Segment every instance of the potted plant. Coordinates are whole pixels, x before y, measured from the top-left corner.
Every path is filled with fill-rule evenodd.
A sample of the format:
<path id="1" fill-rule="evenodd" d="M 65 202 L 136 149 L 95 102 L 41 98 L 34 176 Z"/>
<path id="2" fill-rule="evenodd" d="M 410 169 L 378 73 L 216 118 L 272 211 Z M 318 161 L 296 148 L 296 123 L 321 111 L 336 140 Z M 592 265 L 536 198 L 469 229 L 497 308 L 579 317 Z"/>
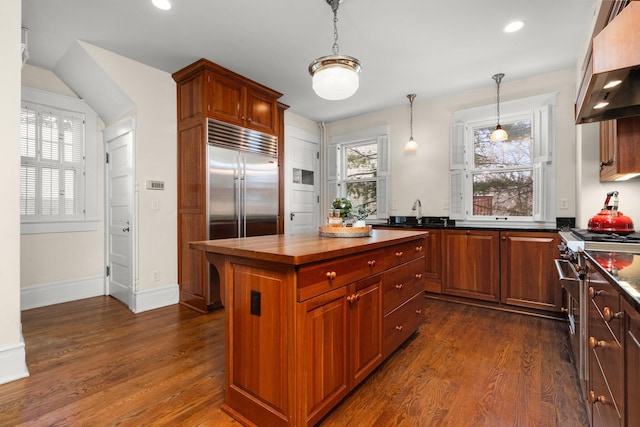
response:
<path id="1" fill-rule="evenodd" d="M 339 217 L 342 221 L 346 221 L 351 218 L 351 214 L 352 204 L 350 200 L 346 198 L 336 198 L 332 204 L 332 217 L 334 218 Z"/>
<path id="2" fill-rule="evenodd" d="M 369 216 L 370 212 L 369 211 L 366 207 L 362 206 L 358 206 L 352 213 L 353 216 L 356 221 L 353 225 L 355 227 L 364 227 L 366 226 L 365 219 Z"/>

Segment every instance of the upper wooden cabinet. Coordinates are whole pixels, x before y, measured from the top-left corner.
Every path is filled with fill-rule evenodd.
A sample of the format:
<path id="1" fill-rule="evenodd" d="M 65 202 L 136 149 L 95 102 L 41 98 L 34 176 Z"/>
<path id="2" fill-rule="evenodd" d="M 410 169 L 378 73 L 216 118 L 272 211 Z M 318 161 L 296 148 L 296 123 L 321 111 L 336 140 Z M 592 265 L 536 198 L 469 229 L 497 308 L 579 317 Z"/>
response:
<path id="1" fill-rule="evenodd" d="M 600 123 L 600 182 L 613 181 L 620 179 L 624 179 L 627 175 L 640 174 L 640 130 L 640 116 L 604 121 Z"/>
<path id="2" fill-rule="evenodd" d="M 219 304 L 219 292 L 215 286 L 215 279 L 203 254 L 188 249 L 189 241 L 206 240 L 209 221 L 207 214 L 207 175 L 208 171 L 206 150 L 208 130 L 207 118 L 211 118 L 278 137 L 279 191 L 279 210 L 278 229 L 283 230 L 284 191 L 283 168 L 284 155 L 283 142 L 283 120 L 285 105 L 277 102 L 281 94 L 209 61 L 202 59 L 173 74 L 177 88 L 177 116 L 178 138 L 177 142 L 178 202 L 178 280 L 180 287 L 180 302 L 202 312 L 206 312 Z"/>
<path id="3" fill-rule="evenodd" d="M 235 73 L 205 59 L 202 59 L 172 75 L 178 86 L 178 120 L 197 119 L 203 117 L 207 117 L 277 136 L 279 131 L 278 100 L 282 94 Z"/>

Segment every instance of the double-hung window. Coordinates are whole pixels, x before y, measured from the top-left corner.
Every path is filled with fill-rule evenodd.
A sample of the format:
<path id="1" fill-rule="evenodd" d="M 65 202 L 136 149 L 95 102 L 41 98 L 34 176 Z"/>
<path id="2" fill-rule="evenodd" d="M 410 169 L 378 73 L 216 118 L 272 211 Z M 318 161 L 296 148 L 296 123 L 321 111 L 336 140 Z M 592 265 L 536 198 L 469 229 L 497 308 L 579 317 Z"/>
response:
<path id="1" fill-rule="evenodd" d="M 21 104 L 20 135 L 21 164 L 20 173 L 20 213 L 24 232 L 78 231 L 96 228 L 76 225 L 95 218 L 95 207 L 86 205 L 95 200 L 95 196 L 87 197 L 87 175 L 95 178 L 96 171 L 87 172 L 87 138 L 88 130 L 95 132 L 95 117 L 82 101 L 28 89 L 23 90 L 23 100 Z M 92 142 L 94 146 L 88 151 L 95 153 L 95 136 L 93 134 Z M 40 94 L 42 101 L 55 101 L 48 104 L 37 102 Z M 24 99 L 25 92 L 32 97 L 35 101 Z M 88 114 L 93 123 L 88 126 Z M 94 153 L 92 160 L 96 162 Z M 52 106 L 58 100 L 58 105 Z M 95 185 L 95 179 L 90 183 Z"/>
<path id="2" fill-rule="evenodd" d="M 361 206 L 367 208 L 370 213 L 369 219 L 379 219 L 388 217 L 387 200 L 389 172 L 389 159 L 388 152 L 389 140 L 386 125 L 378 128 L 367 129 L 359 132 L 332 137 L 328 150 L 328 206 L 336 197 L 345 197 L 350 199 L 354 208 Z"/>
<path id="3" fill-rule="evenodd" d="M 554 93 L 500 104 L 507 113 L 501 119 L 501 124 L 510 137 L 505 142 L 490 142 L 490 136 L 496 125 L 494 118 L 487 118 L 487 107 L 456 112 L 454 116 L 456 120 L 452 128 L 451 153 L 451 218 L 477 225 L 507 222 L 515 226 L 543 225 L 555 221 L 553 210 L 554 190 L 554 170 L 552 166 L 553 129 Z"/>

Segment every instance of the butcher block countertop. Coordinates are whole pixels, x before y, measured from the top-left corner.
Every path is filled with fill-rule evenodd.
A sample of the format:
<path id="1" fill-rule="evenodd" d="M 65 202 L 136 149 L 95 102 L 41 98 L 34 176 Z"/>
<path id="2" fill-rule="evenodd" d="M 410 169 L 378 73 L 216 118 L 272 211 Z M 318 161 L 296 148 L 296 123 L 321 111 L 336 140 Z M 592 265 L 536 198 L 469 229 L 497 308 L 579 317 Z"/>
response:
<path id="1" fill-rule="evenodd" d="M 355 237 L 351 238 L 321 237 L 316 234 L 299 235 L 295 236 L 275 235 L 191 242 L 189 245 L 191 249 L 197 249 L 205 252 L 260 260 L 292 265 L 301 265 L 357 253 L 367 250 L 372 250 L 414 239 L 427 233 L 423 231 L 389 230 L 372 230 L 372 237 Z"/>

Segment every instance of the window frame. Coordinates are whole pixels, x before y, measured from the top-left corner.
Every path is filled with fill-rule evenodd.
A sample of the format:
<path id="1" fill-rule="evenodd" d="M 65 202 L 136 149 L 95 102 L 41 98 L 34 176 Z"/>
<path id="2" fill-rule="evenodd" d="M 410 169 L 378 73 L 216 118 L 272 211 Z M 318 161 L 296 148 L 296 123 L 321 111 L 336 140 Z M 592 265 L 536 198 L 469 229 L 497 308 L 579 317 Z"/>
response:
<path id="1" fill-rule="evenodd" d="M 331 141 L 328 145 L 327 186 L 325 206 L 330 206 L 333 200 L 338 197 L 346 197 L 346 186 L 348 182 L 353 182 L 346 179 L 345 148 L 364 145 L 377 144 L 377 163 L 376 178 L 358 181 L 376 181 L 376 200 L 377 214 L 368 216 L 367 221 L 374 222 L 388 218 L 388 190 L 390 173 L 389 150 L 389 132 L 387 124 L 346 134 L 331 137 Z"/>
<path id="2" fill-rule="evenodd" d="M 21 215 L 21 234 L 32 234 L 64 232 L 96 231 L 98 227 L 98 158 L 97 154 L 98 128 L 97 114 L 81 99 L 61 95 L 23 86 L 21 98 L 21 110 L 24 103 L 35 106 L 38 111 L 42 108 L 78 115 L 84 116 L 84 138 L 81 149 L 84 159 L 84 167 L 78 170 L 79 176 L 76 177 L 78 214 L 70 217 L 59 216 L 49 217 L 38 214 L 33 218 L 26 218 Z M 46 164 L 46 160 L 34 162 L 37 167 L 41 167 Z M 60 162 L 62 172 L 64 163 Z M 21 156 L 21 168 L 24 163 Z M 35 194 L 40 194 L 38 189 Z"/>
<path id="3" fill-rule="evenodd" d="M 500 223 L 505 223 L 514 228 L 547 228 L 555 226 L 555 171 L 553 159 L 553 153 L 555 145 L 555 109 L 557 92 L 554 92 L 501 103 L 501 122 L 508 123 L 527 116 L 531 118 L 533 146 L 533 215 L 528 217 L 473 215 L 473 194 L 474 150 L 473 128 L 495 123 L 495 105 L 488 105 L 455 112 L 450 137 L 450 217 L 462 226 L 493 227 Z"/>

